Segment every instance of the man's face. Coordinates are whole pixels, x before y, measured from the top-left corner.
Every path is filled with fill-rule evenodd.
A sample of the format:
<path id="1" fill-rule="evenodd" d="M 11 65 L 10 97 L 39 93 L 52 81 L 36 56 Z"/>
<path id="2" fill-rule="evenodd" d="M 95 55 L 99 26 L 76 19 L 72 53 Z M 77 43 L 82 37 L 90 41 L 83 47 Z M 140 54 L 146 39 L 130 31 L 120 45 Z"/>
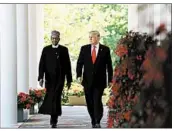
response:
<path id="1" fill-rule="evenodd" d="M 100 37 L 96 34 L 90 34 L 89 37 L 90 43 L 94 45 L 98 44 L 100 39 Z"/>
<path id="2" fill-rule="evenodd" d="M 52 34 L 51 39 L 53 45 L 57 45 L 58 44 L 60 40 L 60 36 L 58 35 L 53 35 Z"/>

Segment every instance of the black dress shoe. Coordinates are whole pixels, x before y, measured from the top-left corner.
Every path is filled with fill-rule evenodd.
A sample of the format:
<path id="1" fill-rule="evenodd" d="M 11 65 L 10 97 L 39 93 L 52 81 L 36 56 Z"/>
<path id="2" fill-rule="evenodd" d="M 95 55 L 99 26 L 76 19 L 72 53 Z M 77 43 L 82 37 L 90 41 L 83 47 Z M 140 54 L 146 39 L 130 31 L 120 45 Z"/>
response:
<path id="1" fill-rule="evenodd" d="M 96 125 L 92 124 L 92 128 L 95 128 L 95 126 Z"/>
<path id="2" fill-rule="evenodd" d="M 57 124 L 52 124 L 52 127 L 50 128 L 57 128 Z"/>
<path id="3" fill-rule="evenodd" d="M 95 127 L 96 128 L 101 128 L 100 124 L 96 124 Z"/>

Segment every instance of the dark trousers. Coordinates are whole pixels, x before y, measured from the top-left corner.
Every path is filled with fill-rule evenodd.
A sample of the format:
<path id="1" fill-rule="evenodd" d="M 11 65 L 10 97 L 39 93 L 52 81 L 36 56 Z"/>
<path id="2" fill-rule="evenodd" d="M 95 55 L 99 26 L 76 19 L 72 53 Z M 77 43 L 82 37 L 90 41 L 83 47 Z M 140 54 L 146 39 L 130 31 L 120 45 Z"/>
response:
<path id="1" fill-rule="evenodd" d="M 57 124 L 58 120 L 58 115 L 51 115 L 50 122 L 51 126 L 53 124 Z"/>
<path id="2" fill-rule="evenodd" d="M 87 109 L 91 118 L 91 121 L 92 125 L 99 124 L 100 124 L 100 122 L 103 116 L 103 110 L 102 97 L 104 89 L 99 89 L 95 87 L 91 88 L 86 88 L 84 89 L 85 93 L 86 101 L 87 105 Z"/>

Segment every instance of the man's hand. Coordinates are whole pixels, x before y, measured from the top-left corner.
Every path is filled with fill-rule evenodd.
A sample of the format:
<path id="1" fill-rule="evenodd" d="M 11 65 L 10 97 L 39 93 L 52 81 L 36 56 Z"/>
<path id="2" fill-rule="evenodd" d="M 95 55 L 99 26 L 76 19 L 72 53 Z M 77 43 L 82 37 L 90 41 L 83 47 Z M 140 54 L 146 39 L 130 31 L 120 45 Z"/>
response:
<path id="1" fill-rule="evenodd" d="M 82 79 L 83 78 L 79 77 L 78 76 L 77 81 L 80 85 L 82 81 Z"/>
<path id="2" fill-rule="evenodd" d="M 113 85 L 112 82 L 109 82 L 109 83 L 108 87 L 111 88 L 112 88 Z"/>
<path id="3" fill-rule="evenodd" d="M 40 79 L 39 84 L 42 88 L 43 86 L 43 79 Z"/>
<path id="4" fill-rule="evenodd" d="M 70 81 L 68 84 L 67 82 L 68 91 L 70 89 L 71 85 Z"/>

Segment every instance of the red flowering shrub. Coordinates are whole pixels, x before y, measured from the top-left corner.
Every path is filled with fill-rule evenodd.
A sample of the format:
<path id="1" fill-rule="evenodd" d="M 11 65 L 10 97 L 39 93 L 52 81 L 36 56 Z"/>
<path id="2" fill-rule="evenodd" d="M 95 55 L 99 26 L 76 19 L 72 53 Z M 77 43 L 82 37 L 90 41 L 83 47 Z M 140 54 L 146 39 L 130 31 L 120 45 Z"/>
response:
<path id="1" fill-rule="evenodd" d="M 134 127 L 136 128 L 141 127 L 146 128 L 150 128 L 157 127 L 155 128 L 164 127 L 171 127 L 172 120 L 171 116 L 172 112 L 172 92 L 171 94 L 172 86 L 172 52 L 172 47 L 171 34 L 170 32 L 166 34 L 166 38 L 161 41 L 154 39 L 153 40 L 154 36 L 149 36 L 146 34 L 141 34 L 132 32 L 128 32 L 125 37 L 121 39 L 119 43 L 115 53 L 120 57 L 120 59 L 114 70 L 113 85 L 111 91 L 110 97 L 108 103 L 109 110 L 108 117 L 108 128 L 115 128 Z M 161 32 L 165 32 L 165 27 L 161 24 L 159 29 Z M 156 43 L 160 41 L 160 46 Z"/>
<path id="2" fill-rule="evenodd" d="M 109 101 L 108 102 L 109 111 L 108 122 L 108 127 L 112 128 L 119 127 L 128 127 L 128 122 L 130 121 L 133 108 L 136 104 L 138 100 L 138 97 L 140 93 L 140 89 L 139 82 L 142 76 L 142 71 L 141 73 L 140 68 L 143 62 L 145 54 L 145 51 L 147 47 L 143 47 L 142 45 L 142 41 L 148 41 L 148 43 L 152 42 L 154 41 L 145 34 L 141 34 L 132 32 L 129 32 L 120 40 L 116 48 L 115 54 L 116 53 L 120 58 L 120 59 L 117 66 L 115 67 L 113 81 L 113 85 Z M 149 68 L 149 64 L 146 64 L 147 68 Z"/>
<path id="3" fill-rule="evenodd" d="M 37 103 L 38 103 L 43 100 L 46 93 L 46 88 L 42 88 L 40 89 L 30 89 L 29 91 L 29 95 L 32 97 L 36 104 Z"/>
<path id="4" fill-rule="evenodd" d="M 18 104 L 18 108 L 29 109 L 30 109 L 31 106 L 35 104 L 34 99 L 33 101 L 32 97 L 25 93 L 22 92 L 18 94 L 17 98 Z"/>

